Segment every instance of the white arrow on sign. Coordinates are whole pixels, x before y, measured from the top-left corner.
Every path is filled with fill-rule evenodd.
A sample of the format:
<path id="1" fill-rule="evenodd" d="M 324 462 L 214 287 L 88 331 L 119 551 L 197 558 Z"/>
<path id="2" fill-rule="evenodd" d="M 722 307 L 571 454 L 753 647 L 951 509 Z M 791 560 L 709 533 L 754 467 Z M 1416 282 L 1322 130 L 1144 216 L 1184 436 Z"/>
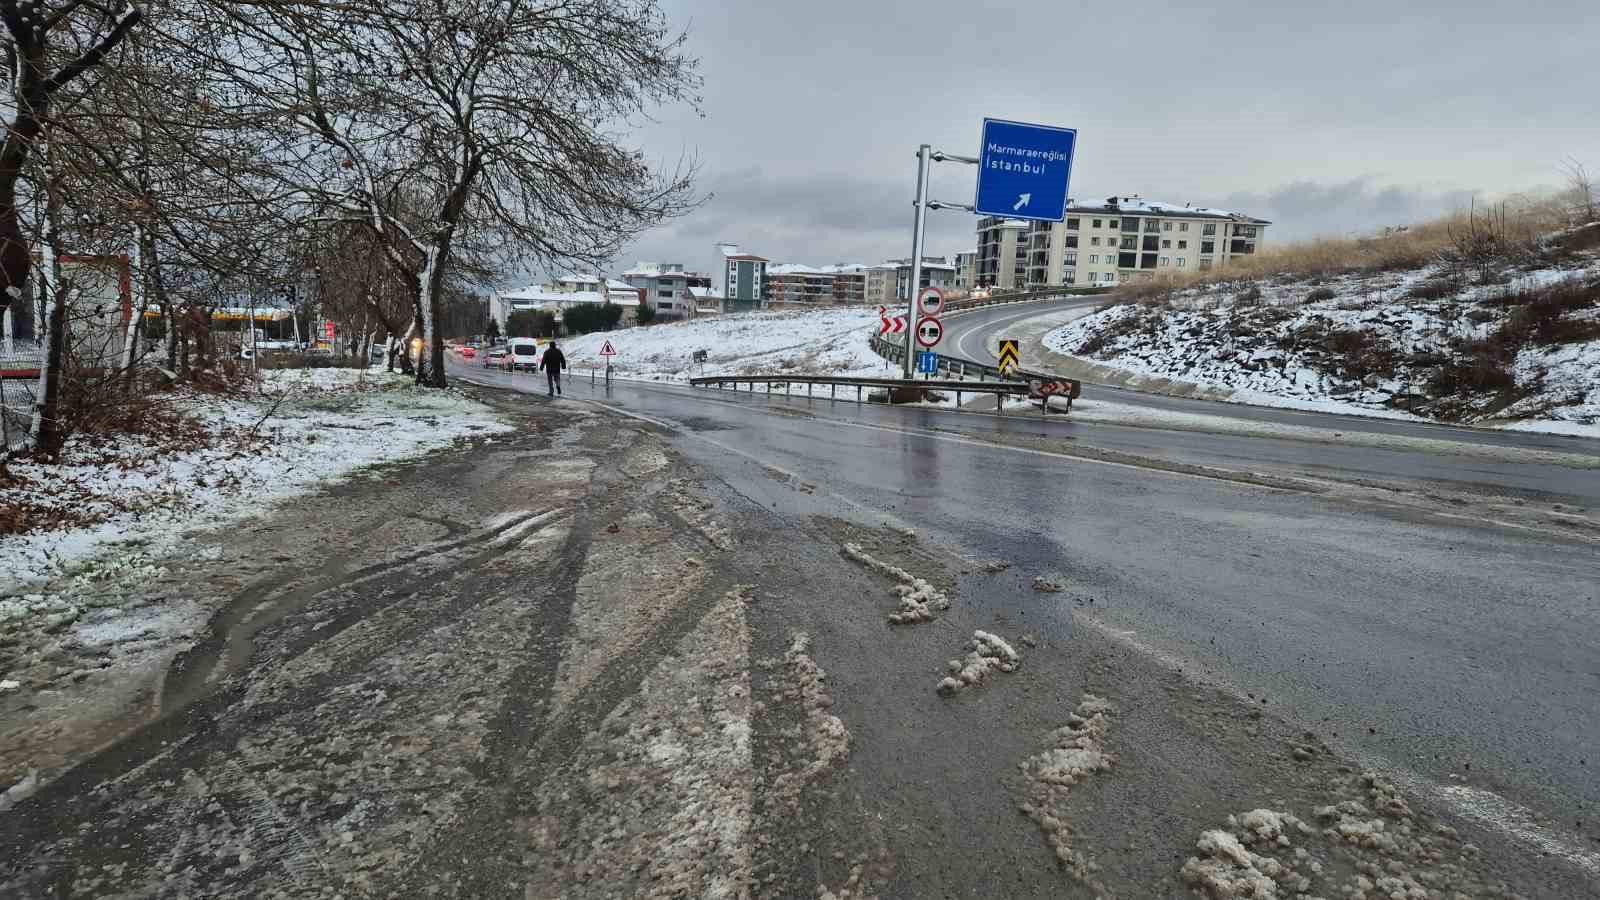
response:
<path id="1" fill-rule="evenodd" d="M 1028 205 L 1031 199 L 1031 193 L 1024 193 L 1019 195 L 1018 201 L 1013 207 L 1013 211 L 1017 211 Z"/>

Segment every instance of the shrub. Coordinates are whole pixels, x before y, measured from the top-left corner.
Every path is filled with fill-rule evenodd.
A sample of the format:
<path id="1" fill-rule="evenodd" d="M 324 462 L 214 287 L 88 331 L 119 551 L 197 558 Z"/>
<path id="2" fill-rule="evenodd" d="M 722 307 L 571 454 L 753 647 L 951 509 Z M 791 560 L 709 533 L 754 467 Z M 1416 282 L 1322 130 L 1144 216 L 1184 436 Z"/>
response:
<path id="1" fill-rule="evenodd" d="M 1258 305 L 1262 297 L 1262 292 L 1258 286 L 1252 285 L 1247 289 L 1236 295 L 1234 299 L 1234 306 L 1239 307 L 1249 307 Z"/>
<path id="2" fill-rule="evenodd" d="M 1334 299 L 1336 293 L 1333 289 L 1326 287 L 1318 287 L 1309 292 L 1306 297 L 1305 302 L 1310 303 L 1314 303 L 1323 302 Z"/>
<path id="3" fill-rule="evenodd" d="M 1497 393 L 1510 390 L 1515 386 L 1514 378 L 1508 366 L 1493 352 L 1474 353 L 1465 360 L 1453 360 L 1446 363 L 1430 377 L 1427 388 L 1432 396 L 1458 396 L 1477 393 Z"/>
<path id="4" fill-rule="evenodd" d="M 1346 375 L 1355 379 L 1363 379 L 1370 375 L 1394 375 L 1399 359 L 1398 352 L 1369 329 L 1335 329 L 1327 333 L 1324 343 L 1328 350 L 1337 355 L 1337 362 Z"/>
<path id="5" fill-rule="evenodd" d="M 656 311 L 654 307 L 642 303 L 638 308 L 636 316 L 636 320 L 638 325 L 648 325 L 654 322 L 656 318 Z"/>
<path id="6" fill-rule="evenodd" d="M 525 310 L 511 313 L 507 318 L 506 337 L 555 337 L 557 328 L 554 312 L 546 310 Z"/>
<path id="7" fill-rule="evenodd" d="M 1460 292 L 1462 285 L 1458 279 L 1451 277 L 1442 277 L 1428 280 L 1413 286 L 1407 293 L 1408 297 L 1424 300 L 1435 301 L 1447 299 L 1455 296 Z"/>
<path id="8" fill-rule="evenodd" d="M 583 303 L 570 306 L 563 312 L 563 323 L 568 334 L 583 334 L 599 331 L 607 331 L 617 328 L 624 310 L 622 305 Z"/>
<path id="9" fill-rule="evenodd" d="M 1569 318 L 1566 314 L 1600 306 L 1600 279 L 1583 281 L 1572 280 L 1546 285 L 1509 290 L 1484 302 L 1489 305 L 1513 308 L 1511 313 L 1492 338 L 1504 345 L 1512 354 L 1526 344 L 1560 344 L 1593 339 L 1600 327 L 1594 320 Z"/>

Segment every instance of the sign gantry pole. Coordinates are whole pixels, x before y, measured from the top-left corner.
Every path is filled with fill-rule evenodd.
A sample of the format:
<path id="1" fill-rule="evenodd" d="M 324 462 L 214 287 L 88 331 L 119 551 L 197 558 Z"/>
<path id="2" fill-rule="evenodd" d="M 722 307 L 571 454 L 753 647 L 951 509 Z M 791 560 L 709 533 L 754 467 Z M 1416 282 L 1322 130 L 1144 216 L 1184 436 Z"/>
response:
<path id="1" fill-rule="evenodd" d="M 918 162 L 917 189 L 915 205 L 913 249 L 910 282 L 907 289 L 907 319 L 908 327 L 906 331 L 903 376 L 907 381 L 913 377 L 914 339 L 913 332 L 919 317 L 917 308 L 923 257 L 928 199 L 929 168 L 932 157 L 931 145 L 921 144 L 917 153 Z"/>

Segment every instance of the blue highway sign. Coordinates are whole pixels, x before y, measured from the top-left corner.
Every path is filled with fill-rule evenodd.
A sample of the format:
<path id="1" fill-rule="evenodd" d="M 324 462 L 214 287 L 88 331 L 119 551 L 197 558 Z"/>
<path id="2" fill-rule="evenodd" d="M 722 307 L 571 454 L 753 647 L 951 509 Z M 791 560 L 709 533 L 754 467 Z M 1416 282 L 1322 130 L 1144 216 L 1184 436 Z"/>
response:
<path id="1" fill-rule="evenodd" d="M 923 351 L 917 353 L 917 369 L 920 374 L 936 374 L 938 359 L 937 354 L 933 352 Z"/>
<path id="2" fill-rule="evenodd" d="M 1077 132 L 1073 129 L 989 119 L 984 119 L 975 206 L 976 214 L 1036 220 L 1061 221 L 1064 217 Z"/>

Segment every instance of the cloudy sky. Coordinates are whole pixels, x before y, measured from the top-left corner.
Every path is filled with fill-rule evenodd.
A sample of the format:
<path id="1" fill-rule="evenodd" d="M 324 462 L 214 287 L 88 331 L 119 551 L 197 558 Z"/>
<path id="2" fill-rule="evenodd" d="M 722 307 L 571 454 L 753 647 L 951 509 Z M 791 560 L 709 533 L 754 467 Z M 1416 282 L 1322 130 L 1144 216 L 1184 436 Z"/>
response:
<path id="1" fill-rule="evenodd" d="M 870 262 L 909 254 L 917 144 L 973 155 L 984 116 L 1075 127 L 1079 132 L 1071 195 L 1082 200 L 1137 193 L 1148 199 L 1232 208 L 1273 220 L 1272 241 L 1346 233 L 1428 217 L 1479 197 L 1557 186 L 1563 158 L 1577 157 L 1600 171 L 1599 2 L 1349 2 L 1021 3 L 873 0 L 662 0 L 673 20 L 686 28 L 705 81 L 702 109 L 668 108 L 632 134 L 648 155 L 671 163 L 684 153 L 698 156 L 706 202 L 697 212 L 647 233 L 616 261 L 619 271 L 635 260 L 678 261 L 711 272 L 717 240 L 730 240 L 778 262 Z M 930 214 L 929 252 L 945 253 L 975 245 L 973 216 L 956 210 Z M 950 163 L 934 166 L 933 197 L 970 203 L 975 169 Z"/>

